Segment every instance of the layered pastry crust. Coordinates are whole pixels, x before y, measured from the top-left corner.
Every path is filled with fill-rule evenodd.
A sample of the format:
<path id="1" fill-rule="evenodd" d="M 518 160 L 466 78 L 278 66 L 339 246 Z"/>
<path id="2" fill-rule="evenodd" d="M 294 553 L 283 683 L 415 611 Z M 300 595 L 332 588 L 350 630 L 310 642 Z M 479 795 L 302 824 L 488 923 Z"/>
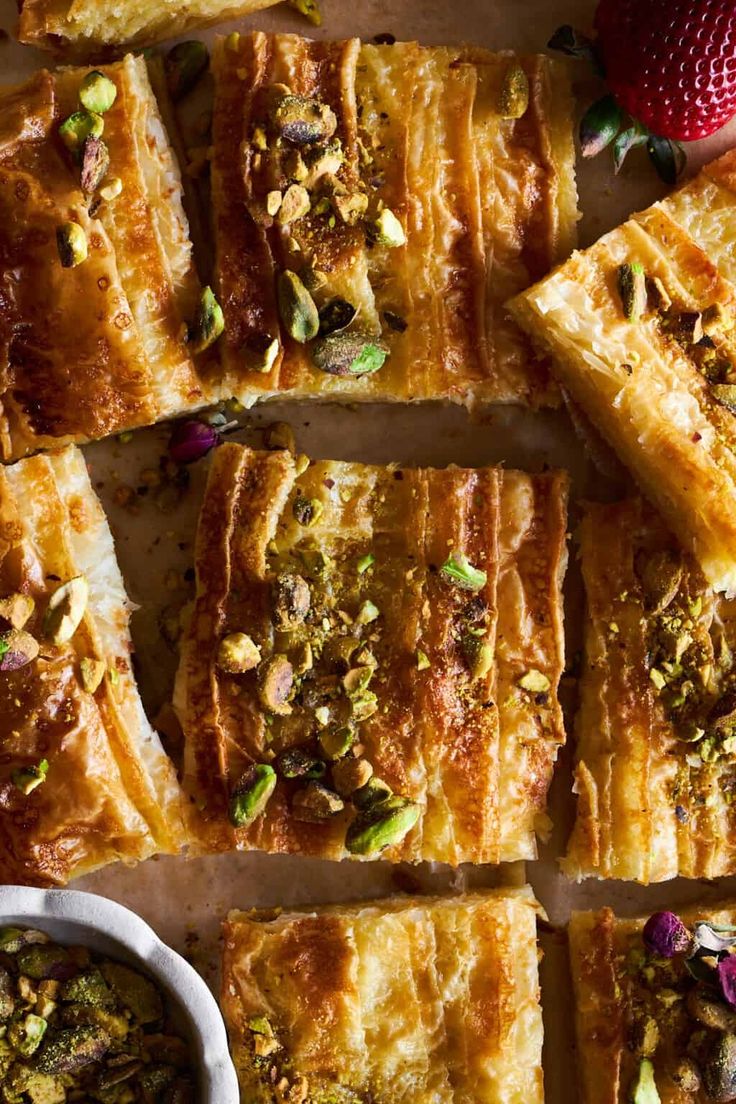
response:
<path id="1" fill-rule="evenodd" d="M 195 27 L 232 19 L 272 5 L 277 0 L 242 0 L 232 3 L 215 0 L 186 0 L 150 0 L 142 3 L 126 0 L 116 4 L 109 0 L 21 0 L 18 36 L 22 42 L 68 57 L 84 59 L 111 52 L 122 45 L 140 46 L 165 38 L 172 38 L 183 34 Z"/>
<path id="2" fill-rule="evenodd" d="M 570 92 L 565 68 L 545 57 L 495 54 L 479 49 L 422 48 L 415 43 L 364 45 L 357 40 L 316 42 L 294 36 L 258 34 L 218 40 L 212 62 L 216 85 L 212 171 L 219 291 L 226 318 L 223 389 L 246 404 L 287 391 L 298 397 L 388 400 L 448 399 L 462 403 L 521 402 L 540 406 L 557 400 L 546 371 L 502 308 L 504 301 L 569 253 L 573 245 L 576 214 Z M 336 375 L 315 366 L 315 343 L 293 341 L 279 315 L 275 284 L 283 270 L 296 271 L 313 292 L 318 308 L 340 297 L 359 312 L 347 332 L 382 343 L 389 357 L 373 374 Z M 277 97 L 286 93 L 330 109 L 318 136 L 279 129 Z M 500 117 L 504 86 L 513 70 L 522 70 L 529 89 L 528 107 L 518 120 Z M 395 218 L 389 233 L 376 233 L 376 221 L 385 207 Z M 272 341 L 277 345 L 264 363 L 261 353 Z"/>
<path id="3" fill-rule="evenodd" d="M 472 894 L 456 899 L 410 898 L 281 914 L 232 914 L 224 928 L 225 944 L 221 1001 L 244 1101 L 309 1100 L 312 1104 L 410 1101 L 439 1104 L 471 1100 L 480 1104 L 542 1104 L 543 1092 L 541 1064 L 542 1022 L 538 998 L 535 903 L 528 889 Z"/>
<path id="4" fill-rule="evenodd" d="M 393 861 L 494 862 L 535 857 L 535 827 L 540 827 L 554 759 L 565 735 L 556 691 L 563 664 L 561 584 L 565 563 L 567 477 L 560 473 L 535 476 L 493 469 L 414 470 L 320 461 L 305 468 L 286 451 L 266 453 L 227 443 L 215 453 L 198 530 L 196 553 L 197 597 L 183 645 L 174 700 L 185 735 L 184 781 L 192 801 L 192 833 L 201 849 L 253 848 L 343 858 L 357 799 L 345 796 L 344 807 L 313 823 L 296 811 L 316 775 L 286 778 L 281 769 L 285 752 L 295 747 L 321 761 L 324 730 L 352 729 L 356 741 L 346 754 L 364 761 L 402 799 L 420 807 L 414 828 L 381 853 Z M 228 804 L 253 763 L 272 764 L 279 778 L 265 812 L 245 827 L 231 825 Z M 282 576 L 296 573 L 308 588 L 309 613 L 289 632 L 279 627 L 274 595 Z M 236 675 L 223 670 L 217 655 L 222 640 L 242 631 L 259 649 L 254 668 Z M 263 679 L 275 656 L 287 657 L 293 671 L 282 716 L 263 697 Z M 486 579 L 473 592 L 455 584 L 441 568 L 451 553 L 464 556 Z M 316 764 L 320 785 L 331 788 L 339 773 L 328 761 Z M 306 525 L 296 520 L 306 503 L 316 503 L 318 516 Z"/>
<path id="5" fill-rule="evenodd" d="M 181 803 L 175 773 L 146 719 L 131 670 L 128 605 L 103 510 L 92 489 L 81 452 L 71 448 L 0 468 L 0 730 L 3 752 L 0 767 L 0 875 L 4 883 L 56 885 L 117 859 L 132 863 L 157 851 L 177 851 L 182 843 Z M 80 576 L 87 582 L 88 597 L 78 610 L 81 619 L 71 638 L 58 640 L 47 610 L 57 589 Z M 35 650 L 27 635 L 38 644 L 38 657 L 20 666 L 9 658 L 19 651 Z M 29 788 L 29 773 L 43 779 Z M 12 626 L 22 624 L 21 644 Z"/>
<path id="6" fill-rule="evenodd" d="M 577 878 L 593 875 L 650 882 L 676 877 L 716 877 L 736 870 L 736 805 L 736 715 L 731 716 L 735 685 L 736 603 L 711 590 L 693 558 L 684 553 L 658 516 L 639 499 L 612 505 L 590 505 L 585 512 L 580 531 L 582 565 L 588 603 L 580 710 L 577 721 L 577 818 L 564 865 L 567 874 Z"/>
<path id="7" fill-rule="evenodd" d="M 544 351 L 552 354 L 555 373 L 574 399 L 617 452 L 717 590 L 736 592 L 736 569 L 736 331 L 733 327 L 736 304 L 736 274 L 730 232 L 736 198 L 736 151 L 730 151 L 665 200 L 638 214 L 508 304 L 512 314 Z M 628 266 L 641 266 L 641 272 L 627 272 L 636 300 L 620 288 Z"/>
<path id="8" fill-rule="evenodd" d="M 0 313 L 0 459 L 13 459 L 36 449 L 97 438 L 172 415 L 206 402 L 186 341 L 187 325 L 195 311 L 198 293 L 185 214 L 181 203 L 181 181 L 142 58 L 129 56 L 103 70 L 117 88 L 116 101 L 104 115 L 104 140 L 110 152 L 109 176 L 122 182 L 121 193 L 108 201 L 82 194 L 79 165 L 66 151 L 58 133 L 60 124 L 79 108 L 78 94 L 86 69 L 39 72 L 24 85 L 0 92 L 0 236 L 2 309 Z M 78 223 L 87 239 L 88 258 L 75 267 L 62 268 L 57 247 L 57 227 L 68 222 Z"/>

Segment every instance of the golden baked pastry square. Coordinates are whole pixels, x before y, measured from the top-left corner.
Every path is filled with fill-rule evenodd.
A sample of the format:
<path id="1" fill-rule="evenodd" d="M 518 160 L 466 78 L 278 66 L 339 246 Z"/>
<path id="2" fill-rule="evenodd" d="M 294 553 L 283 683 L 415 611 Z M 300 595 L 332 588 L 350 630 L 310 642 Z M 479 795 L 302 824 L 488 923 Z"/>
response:
<path id="1" fill-rule="evenodd" d="M 221 1003 L 241 1086 L 241 1099 L 265 1104 L 285 1100 L 354 1104 L 366 1100 L 444 1104 L 459 1100 L 483 1104 L 541 1104 L 543 1097 L 541 1055 L 543 1030 L 538 991 L 535 902 L 529 889 L 471 894 L 457 899 L 408 898 L 279 914 L 233 913 L 226 924 Z"/>
<path id="2" fill-rule="evenodd" d="M 736 1090 L 736 961 L 733 957 L 736 907 L 730 903 L 717 905 L 688 905 L 686 909 L 630 919 L 616 916 L 609 907 L 596 912 L 573 912 L 568 927 L 574 997 L 581 1104 L 702 1104 L 733 1100 Z"/>
<path id="3" fill-rule="evenodd" d="M 0 767 L 0 879 L 5 883 L 57 885 L 112 861 L 136 862 L 158 851 L 178 851 L 182 842 L 181 802 L 175 773 L 146 719 L 131 670 L 128 603 L 115 558 L 113 543 L 100 503 L 93 492 L 82 454 L 73 447 L 36 457 L 0 468 L 0 733 L 3 751 Z"/>
<path id="4" fill-rule="evenodd" d="M 736 208 L 736 150 L 705 167 L 695 178 L 662 201 L 637 215 L 507 304 L 513 315 L 544 352 L 552 354 L 554 371 L 571 396 L 625 462 L 649 498 L 656 504 L 686 549 L 694 554 L 715 589 L 736 592 L 736 379 L 736 273 L 731 228 Z"/>
<path id="5" fill-rule="evenodd" d="M 541 405 L 556 401 L 556 389 L 501 304 L 568 254 L 574 243 L 576 212 L 570 90 L 564 66 L 545 57 L 492 53 L 479 49 L 423 48 L 414 43 L 371 45 L 358 41 L 316 42 L 294 36 L 256 33 L 217 40 L 212 63 L 216 86 L 212 171 L 219 294 L 227 326 L 221 345 L 225 391 L 247 404 L 285 392 L 300 398 L 403 401 L 439 399 L 463 403 L 516 402 Z"/>
<path id="6" fill-rule="evenodd" d="M 645 883 L 681 876 L 709 878 L 736 872 L 736 713 L 734 653 L 736 646 L 736 603 L 710 589 L 694 559 L 685 554 L 655 512 L 639 498 L 617 504 L 588 506 L 581 527 L 581 558 L 588 603 L 580 709 L 577 721 L 577 818 L 564 867 L 568 875 L 631 879 Z"/>
<path id="7" fill-rule="evenodd" d="M 206 402 L 187 341 L 187 324 L 196 319 L 199 292 L 182 200 L 180 175 L 142 58 L 129 56 L 97 73 L 86 68 L 39 72 L 23 86 L 0 90 L 0 452 L 0 459 L 13 459 L 36 449 L 97 438 L 161 419 Z M 99 111 L 86 110 L 79 96 Z"/>
<path id="8" fill-rule="evenodd" d="M 185 736 L 184 783 L 192 800 L 194 850 L 257 849 L 338 858 L 384 856 L 394 861 L 495 862 L 535 857 L 535 828 L 544 831 L 546 790 L 564 731 L 556 690 L 563 665 L 561 584 L 565 563 L 567 477 L 562 472 L 535 476 L 495 469 L 404 469 L 295 458 L 286 451 L 264 452 L 226 443 L 215 452 L 198 529 L 196 549 L 197 592 L 194 610 L 182 647 L 174 701 Z"/>

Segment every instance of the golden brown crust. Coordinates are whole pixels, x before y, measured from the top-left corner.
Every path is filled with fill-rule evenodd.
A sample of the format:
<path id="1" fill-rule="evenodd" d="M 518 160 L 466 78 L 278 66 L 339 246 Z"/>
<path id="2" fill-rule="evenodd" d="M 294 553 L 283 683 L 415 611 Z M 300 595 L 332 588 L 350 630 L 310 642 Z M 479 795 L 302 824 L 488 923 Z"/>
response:
<path id="1" fill-rule="evenodd" d="M 192 315 L 197 294 L 186 221 L 181 206 L 179 173 L 169 150 L 142 59 L 129 57 L 104 69 L 119 90 L 115 104 L 105 115 L 104 139 L 110 150 L 111 172 L 122 180 L 123 192 L 91 215 L 80 188 L 78 167 L 68 158 L 56 132 L 60 123 L 78 107 L 77 94 L 84 69 L 37 74 L 24 87 L 0 93 L 0 247 L 2 251 L 2 311 L 0 315 L 0 458 L 11 459 L 38 448 L 101 437 L 205 403 L 205 397 L 184 340 L 186 318 Z M 56 243 L 56 227 L 69 220 L 79 223 L 88 237 L 88 259 L 74 268 L 61 268 Z"/>
<path id="2" fill-rule="evenodd" d="M 144 715 L 131 669 L 126 599 L 102 509 L 91 488 L 83 458 L 75 449 L 69 449 L 0 469 L 0 600 L 16 593 L 32 597 L 36 608 L 23 628 L 42 644 L 38 658 L 16 670 L 0 670 L 0 735 L 4 752 L 0 764 L 0 875 L 5 883 L 57 885 L 115 859 L 134 863 L 158 850 L 177 851 L 182 845 L 181 806 L 175 775 Z M 84 574 L 90 589 L 83 621 L 68 643 L 52 644 L 44 630 L 44 615 L 51 595 L 61 583 Z M 14 782 L 15 771 L 38 766 L 45 759 L 49 765 L 44 781 L 27 795 Z M 84 688 L 81 660 L 102 664 L 100 686 L 92 692 Z M 5 634 L 11 625 L 0 616 L 0 630 Z"/>
<path id="3" fill-rule="evenodd" d="M 541 1067 L 542 1022 L 538 1001 L 535 908 L 529 889 L 469 895 L 458 899 L 411 898 L 352 906 L 337 906 L 272 918 L 234 913 L 225 925 L 222 1004 L 241 1085 L 241 1099 L 267 1104 L 304 1088 L 310 1101 L 388 1104 L 408 1099 L 423 1104 L 473 1100 L 481 1104 L 541 1104 L 543 1093 Z M 266 1018 L 278 1044 L 259 1067 L 253 1063 L 256 1017 Z M 270 1069 L 276 1069 L 276 1089 Z"/>
<path id="4" fill-rule="evenodd" d="M 518 58 L 530 79 L 531 103 L 522 120 L 502 120 L 498 108 L 502 82 L 514 56 L 398 43 L 391 46 L 361 45 L 357 40 L 329 43 L 261 33 L 217 42 L 212 60 L 216 83 L 213 174 L 219 290 L 226 317 L 223 390 L 248 403 L 287 390 L 299 396 L 395 400 L 445 398 L 468 404 L 499 401 L 544 405 L 558 400 L 545 369 L 501 309 L 504 300 L 567 253 L 574 233 L 575 211 L 572 146 L 567 122 L 569 93 L 565 71 L 543 57 Z M 327 283 L 315 294 L 320 306 L 338 295 L 359 308 L 358 327 L 384 340 L 390 357 L 376 373 L 355 378 L 335 377 L 314 368 L 310 348 L 292 341 L 279 326 L 274 276 L 286 268 L 303 271 L 307 266 L 324 274 Z M 268 137 L 268 98 L 275 83 L 331 106 L 344 156 L 333 180 L 306 181 L 312 204 L 310 212 L 285 226 L 267 212 L 267 196 L 289 185 L 292 160 L 278 164 L 286 149 Z M 362 221 L 345 223 L 332 197 L 334 189 L 369 198 L 366 219 L 373 219 L 383 203 L 401 221 L 408 243 L 395 249 L 371 240 Z M 267 338 L 280 338 L 280 352 L 270 372 L 252 371 L 252 347 Z"/>

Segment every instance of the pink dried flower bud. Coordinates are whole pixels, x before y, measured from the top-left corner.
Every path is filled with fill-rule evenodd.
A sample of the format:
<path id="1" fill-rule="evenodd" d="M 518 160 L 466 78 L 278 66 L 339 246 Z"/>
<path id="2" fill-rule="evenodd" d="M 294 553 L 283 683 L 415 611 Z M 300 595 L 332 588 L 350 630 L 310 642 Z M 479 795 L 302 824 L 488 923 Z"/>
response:
<path id="1" fill-rule="evenodd" d="M 717 968 L 718 980 L 722 994 L 725 1000 L 732 1008 L 736 1008 L 736 955 L 729 954 L 719 962 Z"/>
<path id="2" fill-rule="evenodd" d="M 672 912 L 666 911 L 661 911 L 653 914 L 647 921 L 643 930 L 643 941 L 648 950 L 659 957 L 672 958 L 679 954 L 687 952 L 690 948 L 692 943 L 692 938 L 688 929 L 678 916 Z"/>
<path id="3" fill-rule="evenodd" d="M 189 420 L 175 426 L 170 438 L 168 448 L 172 460 L 179 464 L 189 464 L 201 458 L 219 443 L 220 438 L 216 428 L 205 423 L 195 420 Z"/>

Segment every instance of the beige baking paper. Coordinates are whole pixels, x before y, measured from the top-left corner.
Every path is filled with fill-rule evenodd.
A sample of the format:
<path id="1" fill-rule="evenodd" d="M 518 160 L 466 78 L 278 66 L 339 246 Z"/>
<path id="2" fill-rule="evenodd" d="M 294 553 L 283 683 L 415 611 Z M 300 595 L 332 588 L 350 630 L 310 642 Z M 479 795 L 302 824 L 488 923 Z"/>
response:
<path id="1" fill-rule="evenodd" d="M 387 864 L 337 864 L 295 857 L 236 854 L 189 861 L 169 859 L 152 860 L 137 868 L 112 867 L 78 881 L 75 887 L 97 892 L 128 905 L 146 919 L 169 944 L 186 954 L 211 985 L 217 986 L 218 923 L 230 908 L 300 904 L 382 896 L 414 884 L 435 891 L 524 880 L 524 867 L 461 869 L 392 868 Z M 536 471 L 546 465 L 567 467 L 573 475 L 573 530 L 575 497 L 612 497 L 618 487 L 592 468 L 565 415 L 498 408 L 473 421 L 463 410 L 438 404 L 403 408 L 375 406 L 352 408 L 279 402 L 245 414 L 235 439 L 260 443 L 259 428 L 277 419 L 291 422 L 299 449 L 315 457 L 425 465 L 482 465 L 500 462 Z M 139 606 L 132 623 L 140 685 L 152 718 L 170 694 L 177 656 L 158 629 L 163 614 L 176 613 L 192 592 L 183 575 L 190 565 L 196 516 L 206 474 L 207 460 L 190 467 L 191 485 L 178 503 L 175 495 L 137 497 L 134 509 L 121 504 L 126 488 L 144 485 L 146 469 L 156 469 L 168 437 L 165 427 L 137 432 L 127 444 L 114 439 L 83 450 L 116 537 L 118 556 L 131 599 Z M 217 29 L 285 30 L 325 37 L 360 36 L 368 40 L 383 32 L 429 44 L 472 42 L 494 49 L 543 50 L 553 30 L 565 21 L 588 30 L 595 4 L 590 0 L 322 0 L 324 26 L 317 30 L 283 6 Z M 555 829 L 538 862 L 527 864 L 526 874 L 553 924 L 563 924 L 571 909 L 612 905 L 623 913 L 648 912 L 662 904 L 736 895 L 736 878 L 714 883 L 677 881 L 647 889 L 627 884 L 592 882 L 574 886 L 559 875 L 556 864 L 572 822 L 571 773 L 572 748 L 568 745 L 560 760 L 550 802 Z M 637 151 L 616 179 L 606 153 L 593 163 L 578 165 L 581 218 L 580 243 L 584 246 L 665 191 L 641 151 Z M 543 932 L 544 959 L 542 972 L 546 1035 L 545 1060 L 547 1098 L 550 1104 L 575 1104 L 576 1094 L 564 937 Z M 46 62 L 42 54 L 7 41 L 0 42 L 0 81 L 16 82 Z M 572 545 L 567 610 L 569 656 L 573 655 L 580 642 L 580 584 Z M 736 142 L 736 125 L 688 149 L 692 168 Z M 583 63 L 571 63 L 580 105 L 602 92 Z M 12 33 L 15 21 L 15 0 L 0 0 L 0 27 Z M 214 30 L 200 36 L 211 41 Z"/>

